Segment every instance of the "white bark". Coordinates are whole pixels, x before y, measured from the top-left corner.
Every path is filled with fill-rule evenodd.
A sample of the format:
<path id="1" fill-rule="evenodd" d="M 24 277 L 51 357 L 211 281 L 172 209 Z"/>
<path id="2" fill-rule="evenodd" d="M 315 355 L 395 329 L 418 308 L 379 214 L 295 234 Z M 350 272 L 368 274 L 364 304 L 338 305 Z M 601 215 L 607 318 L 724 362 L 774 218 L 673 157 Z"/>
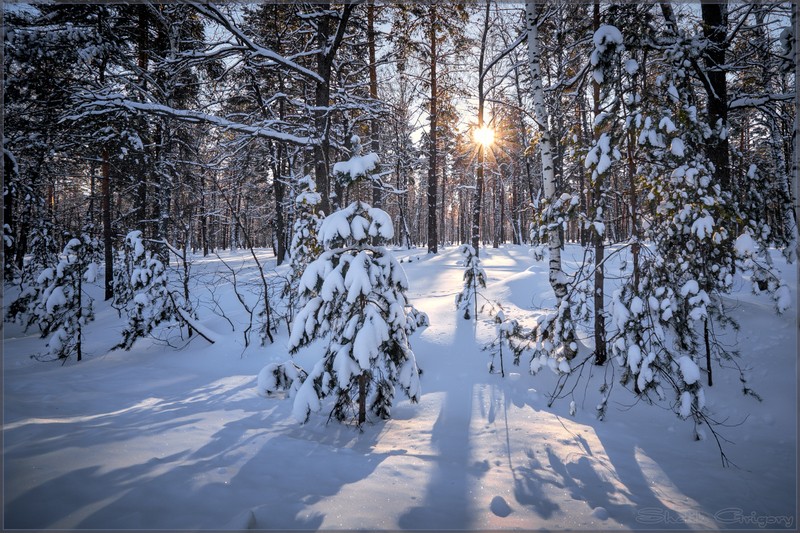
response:
<path id="1" fill-rule="evenodd" d="M 534 0 L 526 0 L 526 24 L 528 51 L 528 61 L 532 79 L 531 88 L 534 104 L 535 120 L 541 133 L 540 145 L 544 195 L 550 208 L 555 201 L 555 179 L 551 137 L 547 112 L 544 101 L 544 94 L 540 64 L 540 46 L 538 33 L 536 4 Z M 548 225 L 549 269 L 549 280 L 556 297 L 558 306 L 567 293 L 566 278 L 563 272 L 560 253 L 562 244 L 556 221 L 551 220 L 547 216 L 546 221 Z"/>

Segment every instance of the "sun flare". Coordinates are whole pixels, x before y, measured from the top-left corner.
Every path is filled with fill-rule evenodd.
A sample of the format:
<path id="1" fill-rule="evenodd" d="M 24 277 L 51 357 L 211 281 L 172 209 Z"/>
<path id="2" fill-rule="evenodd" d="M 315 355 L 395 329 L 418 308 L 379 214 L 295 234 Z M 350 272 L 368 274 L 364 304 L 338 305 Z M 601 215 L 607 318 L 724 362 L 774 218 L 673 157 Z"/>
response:
<path id="1" fill-rule="evenodd" d="M 484 126 L 475 130 L 473 134 L 475 142 L 476 142 L 485 147 L 492 145 L 494 141 L 494 130 L 488 127 Z"/>

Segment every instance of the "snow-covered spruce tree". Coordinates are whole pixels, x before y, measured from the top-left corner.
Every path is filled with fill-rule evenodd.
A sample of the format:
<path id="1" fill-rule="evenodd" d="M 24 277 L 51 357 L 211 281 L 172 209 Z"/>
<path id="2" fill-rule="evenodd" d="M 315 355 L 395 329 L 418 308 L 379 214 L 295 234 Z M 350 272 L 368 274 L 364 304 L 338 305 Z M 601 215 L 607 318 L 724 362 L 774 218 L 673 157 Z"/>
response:
<path id="1" fill-rule="evenodd" d="M 322 399 L 330 395 L 336 398 L 331 416 L 342 422 L 356 413 L 358 424 L 364 423 L 368 410 L 383 418 L 389 417 L 396 384 L 413 401 L 420 399 L 419 374 L 413 353 L 409 345 L 406 291 L 409 285 L 403 269 L 387 249 L 369 244 L 374 236 L 385 242 L 393 237 L 392 222 L 388 214 L 361 202 L 357 202 L 330 215 L 321 224 L 319 236 L 325 250 L 318 259 L 308 265 L 298 288 L 309 300 L 295 317 L 289 342 L 290 351 L 294 352 L 316 339 L 329 337 L 328 347 L 322 359 L 315 365 L 295 397 L 293 416 L 302 421 L 307 420 L 309 413 L 320 409 Z"/>
<path id="2" fill-rule="evenodd" d="M 696 424 L 706 420 L 698 360 L 705 359 L 708 384 L 712 384 L 712 351 L 719 357 L 729 358 L 733 355 L 717 342 L 712 332 L 714 324 L 736 327 L 725 311 L 721 296 L 731 290 L 736 259 L 731 230 L 735 225 L 735 207 L 731 202 L 732 195 L 715 182 L 711 164 L 705 156 L 705 144 L 714 133 L 700 116 L 691 94 L 691 82 L 686 64 L 694 49 L 689 42 L 676 39 L 673 45 L 663 51 L 664 72 L 656 78 L 655 102 L 651 102 L 650 111 L 634 119 L 640 126 L 639 143 L 651 151 L 648 163 L 642 166 L 642 188 L 647 191 L 652 215 L 645 237 L 653 243 L 653 251 L 643 257 L 639 282 L 635 287 L 632 279 L 613 294 L 613 320 L 618 329 L 611 348 L 618 364 L 623 368 L 622 383 L 632 385 L 635 392 L 648 398 L 653 391 L 660 400 L 670 400 L 664 388 L 672 389 L 674 411 L 683 418 L 694 417 Z M 603 401 L 599 407 L 601 415 L 605 408 Z"/>
<path id="3" fill-rule="evenodd" d="M 463 277 L 464 281 L 464 286 L 461 293 L 457 294 L 455 302 L 458 310 L 463 312 L 463 317 L 468 320 L 471 318 L 471 311 L 474 311 L 474 316 L 477 321 L 478 311 L 477 299 L 479 294 L 478 289 L 486 287 L 486 275 L 480 263 L 481 262 L 473 246 L 469 244 L 464 244 L 459 247 L 459 251 L 464 258 L 463 264 L 465 268 Z"/>
<path id="4" fill-rule="evenodd" d="M 123 338 L 116 347 L 130 350 L 136 340 L 151 334 L 156 326 L 166 321 L 176 320 L 182 325 L 185 321 L 185 317 L 191 314 L 181 296 L 169 290 L 167 269 L 158 254 L 146 249 L 141 230 L 129 232 L 125 239 L 125 263 L 131 269 L 128 284 L 120 283 L 115 284 L 115 298 L 122 302 L 129 298 L 125 305 L 128 318 L 128 323 L 122 333 Z"/>
<path id="5" fill-rule="evenodd" d="M 319 256 L 322 250 L 317 238 L 317 229 L 321 221 L 320 214 L 317 210 L 322 198 L 316 191 L 316 184 L 311 176 L 307 175 L 297 181 L 296 216 L 293 226 L 292 239 L 289 250 L 290 256 L 290 273 L 288 281 L 284 289 L 283 296 L 294 299 L 298 292 L 298 285 L 307 265 Z M 294 306 L 301 306 L 304 302 L 299 301 L 290 303 L 290 316 L 293 316 Z"/>
<path id="6" fill-rule="evenodd" d="M 83 283 L 95 283 L 98 271 L 98 264 L 93 261 L 100 244 L 86 233 L 79 238 L 73 238 L 68 241 L 55 268 L 46 268 L 39 277 L 38 282 L 46 285 L 39 298 L 37 318 L 43 337 L 51 335 L 47 345 L 49 355 L 55 359 L 67 359 L 74 354 L 78 362 L 82 360 L 83 326 L 94 318 L 93 300 L 84 290 Z"/>
<path id="7" fill-rule="evenodd" d="M 359 425 L 364 424 L 368 411 L 382 418 L 389 418 L 397 386 L 414 403 L 420 398 L 419 371 L 407 337 L 420 323 L 427 323 L 427 317 L 414 311 L 405 297 L 408 282 L 402 267 L 383 245 L 394 237 L 393 222 L 386 212 L 357 201 L 325 218 L 320 225 L 317 238 L 323 249 L 319 257 L 307 265 L 297 287 L 306 302 L 293 321 L 288 346 L 291 354 L 319 339 L 326 338 L 327 350 L 306 377 L 298 373 L 303 385 L 295 386 L 293 416 L 304 423 L 311 413 L 321 410 L 323 400 L 330 396 L 335 399 L 330 416 L 339 421 L 354 419 Z M 375 170 L 378 160 L 375 154 L 361 155 L 357 147 L 350 160 L 334 165 L 335 176 L 350 183 L 368 176 Z M 276 376 L 274 368 L 268 372 Z M 352 145 L 359 144 L 356 137 Z"/>
<path id="8" fill-rule="evenodd" d="M 43 220 L 32 229 L 30 240 L 30 254 L 26 258 L 17 280 L 20 288 L 20 292 L 16 299 L 11 303 L 5 319 L 25 326 L 26 331 L 33 324 L 38 322 L 38 317 L 42 311 L 40 296 L 48 285 L 48 281 L 41 276 L 44 271 L 53 267 L 59 262 L 58 247 L 51 222 Z"/>

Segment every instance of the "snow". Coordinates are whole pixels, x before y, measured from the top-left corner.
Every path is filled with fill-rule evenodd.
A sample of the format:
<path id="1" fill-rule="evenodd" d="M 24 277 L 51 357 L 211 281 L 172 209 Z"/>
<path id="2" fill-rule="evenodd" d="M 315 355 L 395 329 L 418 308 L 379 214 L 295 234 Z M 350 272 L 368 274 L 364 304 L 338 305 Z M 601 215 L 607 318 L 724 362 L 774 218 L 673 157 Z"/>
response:
<path id="1" fill-rule="evenodd" d="M 684 157 L 685 151 L 685 147 L 683 141 L 679 138 L 675 137 L 672 141 L 670 147 L 670 152 L 677 157 Z"/>
<path id="2" fill-rule="evenodd" d="M 691 233 L 697 236 L 698 240 L 702 240 L 713 233 L 714 219 L 709 213 L 706 216 L 700 217 L 692 223 L 691 229 Z"/>
<path id="3" fill-rule="evenodd" d="M 379 156 L 375 152 L 362 155 L 357 155 L 352 157 L 347 161 L 335 163 L 333 167 L 334 174 L 344 174 L 350 176 L 351 180 L 361 176 L 366 176 L 375 170 L 379 162 Z"/>
<path id="4" fill-rule="evenodd" d="M 597 173 L 601 175 L 605 173 L 611 165 L 611 160 L 607 154 L 603 153 L 601 156 L 596 168 Z"/>
<path id="5" fill-rule="evenodd" d="M 699 291 L 699 283 L 695 280 L 690 280 L 685 282 L 680 291 L 681 296 L 685 298 L 691 294 L 697 294 Z"/>
<path id="6" fill-rule="evenodd" d="M 615 26 L 609 25 L 602 25 L 593 33 L 593 42 L 596 48 L 600 48 L 609 44 L 622 45 L 623 43 L 623 38 L 621 32 Z"/>
<path id="7" fill-rule="evenodd" d="M 46 282 L 54 279 L 55 274 L 53 269 L 48 267 L 43 270 L 39 275 L 37 279 L 37 284 L 43 284 Z"/>
<path id="8" fill-rule="evenodd" d="M 635 316 L 641 315 L 644 309 L 644 302 L 638 297 L 634 297 L 631 301 L 630 308 L 630 312 Z"/>
<path id="9" fill-rule="evenodd" d="M 48 314 L 52 314 L 57 307 L 65 305 L 67 302 L 62 286 L 55 286 L 49 295 L 46 301 L 45 306 Z"/>
<path id="10" fill-rule="evenodd" d="M 746 231 L 737 238 L 734 244 L 734 248 L 738 256 L 743 258 L 752 257 L 756 255 L 757 246 L 749 231 Z"/>
<path id="11" fill-rule="evenodd" d="M 677 129 L 670 117 L 663 117 L 659 123 L 659 129 L 663 129 L 668 134 L 670 134 L 677 130 Z"/>
<path id="12" fill-rule="evenodd" d="M 98 276 L 98 271 L 99 265 L 98 267 L 97 263 L 92 262 L 87 266 L 87 270 L 84 274 L 84 280 L 89 283 L 94 283 Z"/>
<path id="13" fill-rule="evenodd" d="M 218 334 L 214 345 L 196 336 L 182 339 L 161 326 L 170 343 L 149 339 L 139 340 L 129 352 L 108 350 L 120 340 L 117 312 L 103 301 L 100 283 L 83 287 L 95 298 L 97 319 L 86 326 L 85 361 L 50 364 L 33 361 L 29 355 L 44 351 L 46 342 L 13 323 L 4 324 L 4 527 L 11 529 L 251 529 L 606 530 L 751 528 L 759 522 L 783 529 L 796 527 L 797 418 L 795 265 L 788 265 L 778 250 L 771 253 L 786 285 L 791 305 L 783 315 L 773 313 L 769 295 L 753 295 L 737 270 L 733 295 L 723 297 L 742 327 L 738 334 L 716 332 L 742 352 L 742 367 L 751 367 L 748 384 L 763 397 L 763 403 L 742 396 L 737 372 L 716 366 L 713 387 L 680 397 L 663 392 L 666 403 L 678 402 L 686 421 L 639 400 L 614 381 L 604 422 L 594 417 L 606 368 L 582 365 L 588 383 L 547 407 L 560 376 L 548 371 L 529 376 L 527 360 L 515 368 L 506 354 L 506 379 L 486 371 L 489 355 L 481 348 L 496 335 L 496 325 L 489 316 L 465 322 L 451 302 L 463 283 L 458 246 L 447 246 L 431 257 L 421 249 L 392 251 L 406 269 L 413 304 L 430 315 L 431 325 L 412 334 L 411 341 L 422 378 L 408 365 L 398 371 L 421 396 L 416 405 L 397 394 L 391 420 L 370 420 L 361 431 L 326 419 L 331 404 L 319 401 L 310 382 L 327 378 L 319 357 L 324 342 L 300 350 L 292 360 L 310 372 L 292 401 L 276 393 L 265 399 L 265 366 L 286 364 L 289 333 L 282 325 L 273 345 L 245 347 L 241 333 L 250 319 L 232 293 L 219 259 L 195 257 L 192 270 L 201 279 L 191 288 L 200 322 Z M 488 277 L 485 297 L 502 301 L 506 319 L 527 320 L 554 305 L 546 262 L 536 262 L 524 245 L 481 249 L 481 260 Z M 728 424 L 719 431 L 733 443 L 724 448 L 738 468 L 721 468 L 714 438 L 694 442 L 691 409 L 695 400 Z M 221 258 L 242 265 L 241 279 L 257 275 L 248 254 L 228 251 Z M 289 265 L 276 266 L 271 251 L 256 251 L 271 275 L 286 275 Z M 607 259 L 607 293 L 612 295 L 620 265 L 616 255 Z M 568 243 L 563 252 L 567 266 L 582 258 L 582 248 Z M 589 352 L 579 331 L 576 367 Z M 6 306 L 17 289 L 7 285 Z M 307 410 L 320 412 L 302 425 Z M 684 380 L 695 369 L 680 367 Z M 229 317 L 236 331 L 215 310 Z M 216 310 L 209 284 L 220 307 Z"/>
<path id="14" fill-rule="evenodd" d="M 680 404 L 679 411 L 680 415 L 684 418 L 688 418 L 691 414 L 692 410 L 692 394 L 687 391 L 682 391 L 680 398 Z"/>
<path id="15" fill-rule="evenodd" d="M 696 383 L 700 378 L 700 370 L 696 363 L 688 356 L 681 356 L 678 360 L 681 374 L 685 382 L 690 385 Z"/>

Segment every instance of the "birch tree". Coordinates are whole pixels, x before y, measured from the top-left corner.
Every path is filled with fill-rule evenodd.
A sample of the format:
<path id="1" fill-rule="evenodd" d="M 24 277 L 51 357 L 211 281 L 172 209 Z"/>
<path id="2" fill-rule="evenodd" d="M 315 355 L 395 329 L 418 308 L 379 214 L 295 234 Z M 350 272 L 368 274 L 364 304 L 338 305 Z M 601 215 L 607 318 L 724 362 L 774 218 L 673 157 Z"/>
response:
<path id="1" fill-rule="evenodd" d="M 541 156 L 545 211 L 543 215 L 547 228 L 549 259 L 549 280 L 554 292 L 560 320 L 563 324 L 561 329 L 563 345 L 563 355 L 568 360 L 574 358 L 577 352 L 577 346 L 574 340 L 574 326 L 571 320 L 571 311 L 567 300 L 568 288 L 568 279 L 562 267 L 561 255 L 562 241 L 559 230 L 564 220 L 557 217 L 555 210 L 557 204 L 552 142 L 548 113 L 546 109 L 540 62 L 541 54 L 538 25 L 540 13 L 534 0 L 526 0 L 526 23 L 528 54 L 528 61 L 531 77 L 531 94 L 533 99 L 535 121 L 540 133 L 539 149 Z"/>

